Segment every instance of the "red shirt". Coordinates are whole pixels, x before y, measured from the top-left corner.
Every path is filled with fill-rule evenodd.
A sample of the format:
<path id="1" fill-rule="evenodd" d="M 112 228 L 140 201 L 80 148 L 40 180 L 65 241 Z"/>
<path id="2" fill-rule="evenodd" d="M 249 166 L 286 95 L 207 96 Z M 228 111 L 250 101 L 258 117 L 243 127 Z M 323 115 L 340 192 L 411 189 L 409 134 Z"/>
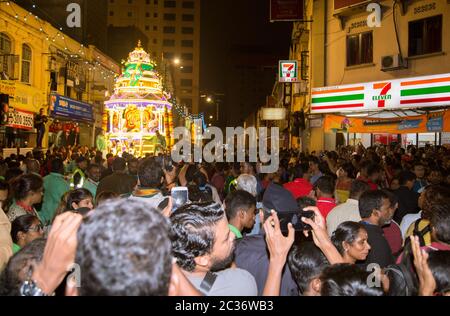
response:
<path id="1" fill-rule="evenodd" d="M 382 230 L 383 228 L 384 235 L 392 251 L 392 254 L 396 254 L 402 249 L 403 241 L 402 235 L 399 226 L 395 221 L 390 221 L 392 222 L 388 225 L 383 227 Z"/>
<path id="2" fill-rule="evenodd" d="M 308 181 L 302 178 L 298 178 L 293 181 L 285 184 L 282 186 L 289 191 L 290 191 L 294 198 L 297 199 L 297 198 L 309 195 L 313 188 L 312 184 Z"/>
<path id="3" fill-rule="evenodd" d="M 370 180 L 360 176 L 356 179 L 359 180 L 366 182 L 369 186 L 371 191 L 372 190 L 378 190 L 378 185 L 374 183 Z"/>
<path id="4" fill-rule="evenodd" d="M 317 200 L 316 206 L 317 206 L 322 215 L 326 220 L 327 216 L 336 205 L 334 198 L 319 197 Z"/>

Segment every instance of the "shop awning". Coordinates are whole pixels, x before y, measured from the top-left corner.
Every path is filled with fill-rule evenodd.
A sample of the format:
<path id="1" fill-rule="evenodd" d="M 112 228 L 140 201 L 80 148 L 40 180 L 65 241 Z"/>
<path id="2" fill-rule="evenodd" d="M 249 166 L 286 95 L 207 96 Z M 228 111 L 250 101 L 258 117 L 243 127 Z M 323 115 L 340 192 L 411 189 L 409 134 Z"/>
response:
<path id="1" fill-rule="evenodd" d="M 317 88 L 312 89 L 312 95 L 311 114 L 361 112 L 367 112 L 406 109 L 419 109 L 423 108 L 434 109 L 444 108 L 450 106 L 450 73 L 446 74 L 417 77 L 412 77 L 399 79 L 329 87 Z"/>
<path id="2" fill-rule="evenodd" d="M 419 115 L 404 115 L 400 112 L 383 112 L 376 115 L 365 117 L 352 117 L 350 113 L 348 116 L 327 114 L 324 120 L 323 127 L 326 132 L 355 133 L 379 133 L 402 134 L 416 133 L 439 132 L 450 132 L 450 110 L 444 110 L 442 111 L 434 111 Z"/>
<path id="3" fill-rule="evenodd" d="M 86 122 L 90 123 L 95 121 L 94 120 L 92 105 L 75 100 L 56 94 L 51 94 L 51 103 L 50 112 L 52 117 L 69 119 L 73 121 Z"/>

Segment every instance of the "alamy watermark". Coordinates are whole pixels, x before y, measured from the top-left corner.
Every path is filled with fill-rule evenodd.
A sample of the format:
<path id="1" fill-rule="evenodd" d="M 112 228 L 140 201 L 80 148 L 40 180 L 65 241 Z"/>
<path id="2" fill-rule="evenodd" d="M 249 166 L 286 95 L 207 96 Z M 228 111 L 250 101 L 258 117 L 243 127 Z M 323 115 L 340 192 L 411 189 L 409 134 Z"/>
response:
<path id="1" fill-rule="evenodd" d="M 242 127 L 227 127 L 225 140 L 221 129 L 217 127 L 210 127 L 202 133 L 199 129 L 196 134 L 197 136 L 193 143 L 190 129 L 183 127 L 178 127 L 174 129 L 174 138 L 179 141 L 174 145 L 171 154 L 172 160 L 176 162 L 193 162 L 200 163 L 204 161 L 209 163 L 214 162 L 257 162 L 261 163 L 259 171 L 262 173 L 272 173 L 277 171 L 279 167 L 279 127 L 270 128 L 270 137 L 268 127 L 249 127 L 245 129 Z M 210 140 L 206 145 L 202 140 Z M 270 138 L 270 150 L 267 146 Z M 247 142 L 248 148 L 245 147 Z M 246 140 L 248 135 L 248 143 Z"/>

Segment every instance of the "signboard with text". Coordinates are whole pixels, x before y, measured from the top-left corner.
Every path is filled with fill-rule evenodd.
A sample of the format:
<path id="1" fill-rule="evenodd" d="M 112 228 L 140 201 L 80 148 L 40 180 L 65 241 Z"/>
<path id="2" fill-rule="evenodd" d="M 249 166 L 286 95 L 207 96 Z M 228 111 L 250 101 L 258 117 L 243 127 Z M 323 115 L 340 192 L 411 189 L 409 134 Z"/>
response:
<path id="1" fill-rule="evenodd" d="M 298 74 L 298 62 L 295 60 L 283 60 L 279 62 L 279 82 L 282 83 L 297 82 L 299 81 Z"/>
<path id="2" fill-rule="evenodd" d="M 57 117 L 61 117 L 77 121 L 94 122 L 92 106 L 88 104 L 75 100 L 56 94 L 52 94 L 51 97 L 50 112 L 52 116 Z"/>
<path id="3" fill-rule="evenodd" d="M 34 113 L 19 110 L 10 108 L 11 112 L 9 115 L 8 120 L 7 126 L 9 127 L 27 130 L 32 130 L 34 127 Z"/>
<path id="4" fill-rule="evenodd" d="M 279 21 L 296 21 L 303 20 L 304 16 L 304 0 L 270 0 L 270 22 Z"/>
<path id="5" fill-rule="evenodd" d="M 450 73 L 447 74 L 399 79 L 348 85 L 325 87 L 312 89 L 312 97 L 311 114 L 342 112 L 375 111 L 429 107 L 437 107 L 450 106 Z"/>

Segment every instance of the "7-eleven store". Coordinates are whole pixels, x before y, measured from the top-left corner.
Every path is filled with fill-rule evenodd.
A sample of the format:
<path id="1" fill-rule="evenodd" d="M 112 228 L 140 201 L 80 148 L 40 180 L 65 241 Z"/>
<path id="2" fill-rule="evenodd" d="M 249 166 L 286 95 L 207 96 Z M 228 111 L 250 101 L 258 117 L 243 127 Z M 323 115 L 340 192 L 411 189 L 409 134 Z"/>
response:
<path id="1" fill-rule="evenodd" d="M 394 142 L 401 142 L 403 146 L 411 144 L 421 146 L 427 143 L 432 144 L 441 144 L 450 143 L 450 74 L 423 76 L 392 80 L 330 87 L 316 88 L 312 89 L 312 99 L 310 116 L 311 138 L 311 150 L 334 149 L 339 145 L 351 145 L 361 142 L 367 147 L 377 143 L 388 144 Z"/>

